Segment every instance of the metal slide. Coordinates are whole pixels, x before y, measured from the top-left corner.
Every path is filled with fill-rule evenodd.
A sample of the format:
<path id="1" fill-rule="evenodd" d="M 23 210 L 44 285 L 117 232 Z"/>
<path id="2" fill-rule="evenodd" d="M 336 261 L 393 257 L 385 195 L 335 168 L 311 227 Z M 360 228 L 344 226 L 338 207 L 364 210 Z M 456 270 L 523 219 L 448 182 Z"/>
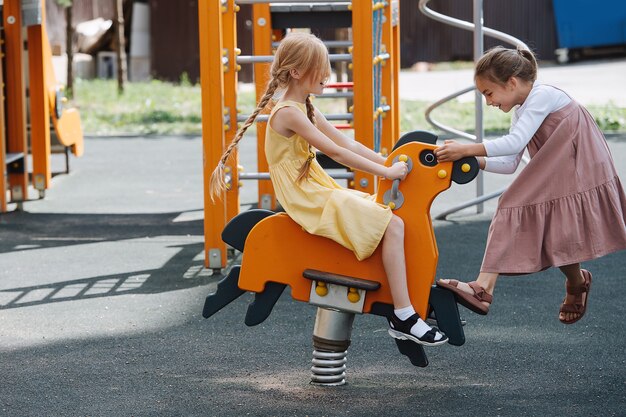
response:
<path id="1" fill-rule="evenodd" d="M 478 143 L 482 142 L 484 137 L 483 118 L 483 100 L 480 92 L 473 85 L 438 100 L 426 109 L 425 117 L 429 123 L 454 137 L 464 138 Z M 483 0 L 473 0 L 474 23 L 465 21 L 441 14 L 427 7 L 430 0 L 419 0 L 419 10 L 427 16 L 442 23 L 473 32 L 474 36 L 474 59 L 476 63 L 483 53 L 483 36 L 487 35 L 518 47 L 529 49 L 527 45 L 517 38 L 496 30 L 483 26 Z M 473 135 L 445 125 L 431 117 L 432 111 L 441 105 L 455 98 L 471 91 L 475 91 L 475 134 Z M 438 215 L 436 220 L 444 220 L 448 215 L 469 207 L 476 205 L 478 213 L 483 213 L 483 202 L 499 196 L 507 189 L 501 189 L 488 194 L 484 194 L 482 171 L 477 178 L 477 197 L 452 208 Z M 525 154 L 521 162 L 528 163 L 529 159 Z"/>

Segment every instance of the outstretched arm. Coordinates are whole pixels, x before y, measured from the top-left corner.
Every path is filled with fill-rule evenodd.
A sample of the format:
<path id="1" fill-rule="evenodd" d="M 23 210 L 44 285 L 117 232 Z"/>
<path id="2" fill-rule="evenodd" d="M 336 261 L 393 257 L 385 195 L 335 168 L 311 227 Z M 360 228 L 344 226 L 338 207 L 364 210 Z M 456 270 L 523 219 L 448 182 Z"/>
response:
<path id="1" fill-rule="evenodd" d="M 273 115 L 272 121 L 283 126 L 288 126 L 290 131 L 300 136 L 307 141 L 310 145 L 319 150 L 334 160 L 344 165 L 382 177 L 389 179 L 403 179 L 407 173 L 407 165 L 403 162 L 396 163 L 389 167 L 384 165 L 385 160 L 381 157 L 374 161 L 364 156 L 357 152 L 358 148 L 340 146 L 332 140 L 313 124 L 302 112 L 295 108 L 289 107 L 285 107 Z M 345 138 L 347 142 L 350 139 Z"/>
<path id="2" fill-rule="evenodd" d="M 437 148 L 434 152 L 438 160 L 442 162 L 459 160 L 464 157 L 473 156 L 485 156 L 487 155 L 484 144 L 480 143 L 472 144 L 464 144 L 451 140 L 445 140 L 443 145 Z"/>
<path id="3" fill-rule="evenodd" d="M 451 161 L 455 161 L 464 157 L 472 156 L 476 156 L 479 164 L 479 168 L 491 172 L 509 174 L 515 172 L 523 154 L 523 149 L 518 154 L 495 157 L 486 157 L 486 151 L 485 147 L 482 143 L 476 144 L 463 144 L 450 140 L 446 140 L 443 145 L 438 148 L 434 151 L 437 158 L 440 162 Z"/>
<path id="4" fill-rule="evenodd" d="M 363 157 L 380 164 L 384 164 L 386 159 L 382 156 L 359 142 L 350 138 L 345 135 L 330 123 L 328 121 L 322 113 L 316 108 L 315 110 L 316 124 L 318 129 L 336 144 L 362 156 Z"/>

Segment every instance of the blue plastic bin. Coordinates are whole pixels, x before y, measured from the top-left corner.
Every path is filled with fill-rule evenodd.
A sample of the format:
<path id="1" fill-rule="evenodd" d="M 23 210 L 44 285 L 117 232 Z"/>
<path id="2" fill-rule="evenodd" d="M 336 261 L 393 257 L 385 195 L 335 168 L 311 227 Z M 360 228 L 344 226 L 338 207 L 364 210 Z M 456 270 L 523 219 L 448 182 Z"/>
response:
<path id="1" fill-rule="evenodd" d="M 626 44 L 626 0 L 553 0 L 557 37 L 558 48 L 585 48 L 610 46 Z"/>

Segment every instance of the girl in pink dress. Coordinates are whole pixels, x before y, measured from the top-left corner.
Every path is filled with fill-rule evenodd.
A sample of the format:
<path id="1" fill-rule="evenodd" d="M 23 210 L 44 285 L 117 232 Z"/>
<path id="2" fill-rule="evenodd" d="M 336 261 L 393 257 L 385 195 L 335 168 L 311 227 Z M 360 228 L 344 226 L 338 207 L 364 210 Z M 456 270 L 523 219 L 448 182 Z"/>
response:
<path id="1" fill-rule="evenodd" d="M 453 161 L 468 156 L 478 156 L 479 166 L 487 172 L 514 173 L 526 148 L 532 159 L 501 197 L 490 227 L 481 271 L 476 281 L 466 283 L 455 280 L 438 280 L 436 285 L 453 291 L 461 304 L 480 314 L 488 314 L 497 277 L 501 274 L 510 275 L 533 273 L 555 266 L 566 276 L 566 296 L 560 308 L 559 319 L 564 324 L 573 324 L 585 315 L 592 278 L 591 272 L 580 268 L 580 262 L 597 258 L 626 248 L 626 198 L 605 139 L 592 117 L 585 108 L 556 87 L 536 83 L 537 63 L 530 50 L 497 47 L 488 51 L 478 62 L 475 71 L 475 83 L 488 104 L 499 108 L 506 113 L 515 108 L 509 134 L 485 143 L 467 144 L 447 141 L 435 151 L 439 161 Z"/>

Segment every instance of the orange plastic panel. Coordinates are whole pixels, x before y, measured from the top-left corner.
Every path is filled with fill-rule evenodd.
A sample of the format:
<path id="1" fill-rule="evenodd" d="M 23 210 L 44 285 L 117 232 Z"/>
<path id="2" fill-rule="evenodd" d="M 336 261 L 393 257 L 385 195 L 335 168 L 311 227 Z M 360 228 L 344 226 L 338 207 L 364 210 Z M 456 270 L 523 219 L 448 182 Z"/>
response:
<path id="1" fill-rule="evenodd" d="M 65 146 L 69 146 L 73 154 L 78 157 L 82 156 L 84 149 L 84 144 L 83 135 L 79 113 L 77 109 L 73 108 L 63 110 L 62 116 L 59 120 L 52 111 L 52 117 L 53 125 L 60 143 Z"/>
<path id="2" fill-rule="evenodd" d="M 61 117 L 57 119 L 55 110 L 56 102 L 56 90 L 58 86 L 54 71 L 52 64 L 52 55 L 48 38 L 45 26 L 42 25 L 42 42 L 43 62 L 45 74 L 46 86 L 47 94 L 51 118 L 58 139 L 61 144 L 70 148 L 76 157 L 82 156 L 84 149 L 84 141 L 79 112 L 74 108 L 62 108 Z"/>

